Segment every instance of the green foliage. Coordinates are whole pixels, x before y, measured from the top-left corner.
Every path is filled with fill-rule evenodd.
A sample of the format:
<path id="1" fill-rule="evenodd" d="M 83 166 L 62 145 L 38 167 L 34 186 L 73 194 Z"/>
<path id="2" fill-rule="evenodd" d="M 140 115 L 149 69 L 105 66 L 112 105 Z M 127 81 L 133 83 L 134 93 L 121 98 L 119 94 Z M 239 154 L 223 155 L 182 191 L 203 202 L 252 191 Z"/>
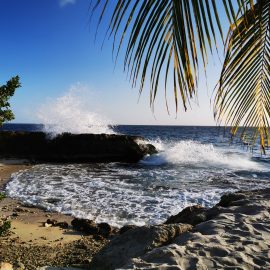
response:
<path id="1" fill-rule="evenodd" d="M 252 146 L 259 136 L 262 152 L 265 152 L 265 148 L 270 145 L 269 123 L 270 119 L 270 93 L 269 89 L 270 83 L 270 71 L 269 67 L 270 51 L 270 0 L 258 0 L 256 4 L 244 13 L 245 15 L 239 17 L 237 24 L 231 26 L 226 45 L 226 55 L 218 86 L 218 89 L 215 102 L 215 115 L 217 120 L 223 120 L 224 124 L 232 127 L 232 134 L 234 135 L 238 132 L 238 127 L 242 126 L 245 128 L 239 129 L 242 138 Z"/>
<path id="2" fill-rule="evenodd" d="M 3 221 L 2 225 L 0 225 L 0 236 L 3 236 L 7 234 L 11 227 L 11 221 Z"/>
<path id="3" fill-rule="evenodd" d="M 7 81 L 5 85 L 0 86 L 0 125 L 1 125 L 6 121 L 10 121 L 14 119 L 14 115 L 10 107 L 9 99 L 14 95 L 16 89 L 20 87 L 21 85 L 19 76 L 14 76 L 16 77 L 12 77 L 9 81 Z"/>
<path id="4" fill-rule="evenodd" d="M 149 77 L 150 103 L 153 108 L 161 80 L 165 95 L 167 110 L 167 83 L 169 79 L 174 83 L 170 90 L 174 92 L 176 112 L 180 101 L 186 110 L 192 98 L 197 97 L 198 79 L 200 71 L 199 62 L 201 61 L 206 70 L 208 56 L 217 46 L 217 35 L 220 35 L 224 42 L 226 55 L 217 89 L 214 110 L 214 114 L 218 123 L 233 127 L 231 131 L 232 135 L 236 135 L 239 127 L 243 127 L 240 132 L 242 141 L 247 137 L 248 129 L 252 133 L 247 143 L 253 146 L 259 137 L 262 151 L 265 152 L 266 147 L 270 145 L 270 67 L 269 63 L 270 55 L 270 0 L 225 0 L 221 1 L 209 0 L 153 0 L 145 1 L 119 0 L 115 1 L 105 0 L 94 0 L 93 11 L 99 11 L 98 27 L 105 17 L 109 19 L 107 36 L 113 38 L 113 51 L 117 57 L 121 48 L 125 46 L 124 66 L 129 75 L 133 87 L 139 84 L 139 91 L 142 92 L 147 79 Z M 227 37 L 224 41 L 224 30 L 221 24 L 221 13 L 226 13 L 230 27 L 227 32 Z M 217 2 L 222 3 L 218 10 Z"/>
<path id="5" fill-rule="evenodd" d="M 6 195 L 4 193 L 0 192 L 0 201 L 4 199 L 5 197 L 6 199 Z"/>

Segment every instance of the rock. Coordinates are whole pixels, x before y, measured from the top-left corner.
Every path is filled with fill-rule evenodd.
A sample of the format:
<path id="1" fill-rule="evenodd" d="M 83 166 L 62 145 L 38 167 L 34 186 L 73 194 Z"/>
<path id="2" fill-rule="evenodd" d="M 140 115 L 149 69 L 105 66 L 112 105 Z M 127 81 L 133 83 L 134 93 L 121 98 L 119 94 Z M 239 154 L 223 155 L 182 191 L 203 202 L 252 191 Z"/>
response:
<path id="1" fill-rule="evenodd" d="M 67 229 L 69 226 L 67 222 L 65 220 L 64 222 L 60 222 L 56 223 L 55 227 L 56 226 L 59 227 L 63 229 Z"/>
<path id="2" fill-rule="evenodd" d="M 99 229 L 99 234 L 105 237 L 106 237 L 110 236 L 113 230 L 111 226 L 107 223 L 100 223 L 97 225 Z"/>
<path id="3" fill-rule="evenodd" d="M 67 229 L 69 226 L 67 222 L 66 221 L 62 222 L 58 222 L 57 220 L 53 219 L 47 219 L 47 220 L 44 224 L 45 227 L 61 227 L 59 228 Z"/>
<path id="4" fill-rule="evenodd" d="M 13 270 L 13 266 L 9 263 L 4 262 L 0 263 L 0 270 Z"/>
<path id="5" fill-rule="evenodd" d="M 232 205 L 237 201 L 242 200 L 246 198 L 246 195 L 241 193 L 227 193 L 229 194 L 224 194 L 221 198 L 219 204 L 218 202 L 217 206 L 225 207 L 228 207 Z"/>
<path id="6" fill-rule="evenodd" d="M 119 234 L 122 234 L 131 229 L 134 229 L 138 227 L 139 226 L 133 225 L 126 225 L 120 228 L 122 229 L 119 230 Z"/>
<path id="7" fill-rule="evenodd" d="M 46 133 L 40 132 L 18 132 L 2 131 L 0 134 L 0 157 L 7 158 L 13 158 L 28 159 L 37 162 L 122 162 L 136 162 L 143 158 L 145 155 L 157 153 L 157 151 L 153 145 L 145 143 L 142 138 L 137 136 L 119 135 L 113 134 L 109 135 L 105 134 L 74 134 L 64 133 L 54 138 L 49 139 Z"/>
<path id="8" fill-rule="evenodd" d="M 101 270 L 109 270 L 116 269 L 124 265 L 132 258 L 140 256 L 153 249 L 154 248 L 159 247 L 170 242 L 176 237 L 182 233 L 192 230 L 192 225 L 182 224 L 170 224 L 168 225 L 144 226 L 131 229 L 120 235 L 116 237 L 95 256 L 94 257 L 90 264 L 90 269 Z"/>
<path id="9" fill-rule="evenodd" d="M 94 221 L 85 219 L 80 219 L 76 218 L 71 221 L 71 224 L 75 230 L 87 233 L 88 234 L 93 234 L 91 235 L 97 234 L 99 233 L 99 229 L 97 225 Z"/>
<path id="10" fill-rule="evenodd" d="M 53 219 L 47 219 L 46 223 L 49 224 L 53 225 L 51 226 L 56 226 L 57 222 L 58 224 L 57 220 Z"/>
<path id="11" fill-rule="evenodd" d="M 207 218 L 206 209 L 200 205 L 195 205 L 184 208 L 181 212 L 174 216 L 169 217 L 165 224 L 169 224 L 180 223 L 190 224 L 194 226 L 202 222 L 207 220 Z"/>

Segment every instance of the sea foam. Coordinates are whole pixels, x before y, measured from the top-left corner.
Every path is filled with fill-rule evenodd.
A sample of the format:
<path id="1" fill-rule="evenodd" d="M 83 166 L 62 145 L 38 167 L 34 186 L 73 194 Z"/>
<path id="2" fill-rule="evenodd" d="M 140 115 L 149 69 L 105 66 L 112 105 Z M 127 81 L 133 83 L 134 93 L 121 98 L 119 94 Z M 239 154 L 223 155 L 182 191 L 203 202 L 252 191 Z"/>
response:
<path id="1" fill-rule="evenodd" d="M 252 160 L 252 155 L 248 155 L 248 153 L 237 153 L 233 152 L 229 153 L 221 149 L 216 148 L 213 144 L 205 144 L 191 140 L 186 140 L 175 142 L 163 142 L 159 140 L 157 141 L 150 141 L 160 150 L 159 154 L 145 157 L 141 162 L 141 164 L 150 165 L 155 166 L 153 165 L 159 166 L 165 164 L 172 164 L 182 166 L 218 167 L 223 168 L 237 169 L 246 170 L 264 170 L 264 166 Z"/>
<path id="2" fill-rule="evenodd" d="M 38 112 L 38 117 L 40 121 L 44 126 L 44 131 L 52 136 L 66 132 L 74 134 L 90 133 L 97 134 L 103 133 L 110 134 L 115 133 L 112 128 L 111 121 L 102 115 L 94 111 L 94 108 L 91 108 L 89 92 L 90 92 L 87 87 L 80 84 L 76 84 L 69 89 L 64 95 L 52 100 L 47 101 L 46 103 L 41 106 Z"/>

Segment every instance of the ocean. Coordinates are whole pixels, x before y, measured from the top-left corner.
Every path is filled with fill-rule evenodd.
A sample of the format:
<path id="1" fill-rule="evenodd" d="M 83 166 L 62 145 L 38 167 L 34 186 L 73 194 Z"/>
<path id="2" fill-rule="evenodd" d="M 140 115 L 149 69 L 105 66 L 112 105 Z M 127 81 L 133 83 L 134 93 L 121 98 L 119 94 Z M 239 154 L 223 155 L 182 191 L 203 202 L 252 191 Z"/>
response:
<path id="1" fill-rule="evenodd" d="M 147 224 L 158 224 L 163 222 L 170 216 L 176 214 L 188 205 L 199 204 L 208 207 L 215 205 L 224 193 L 240 190 L 246 190 L 270 187 L 270 148 L 266 155 L 261 155 L 259 147 L 255 146 L 252 151 L 241 143 L 237 139 L 231 140 L 229 132 L 217 127 L 189 126 L 134 126 L 123 125 L 110 127 L 115 133 L 143 136 L 147 142 L 152 143 L 159 151 L 158 155 L 148 156 L 136 164 L 121 163 L 77 164 L 38 164 L 28 171 L 22 171 L 13 175 L 6 188 L 7 194 L 26 203 L 44 208 L 51 211 L 56 211 L 82 218 L 92 219 L 98 222 L 106 222 L 118 227 L 128 224 L 142 225 Z M 43 125 L 19 124 L 5 124 L 2 129 L 9 130 L 39 131 L 44 129 Z"/>

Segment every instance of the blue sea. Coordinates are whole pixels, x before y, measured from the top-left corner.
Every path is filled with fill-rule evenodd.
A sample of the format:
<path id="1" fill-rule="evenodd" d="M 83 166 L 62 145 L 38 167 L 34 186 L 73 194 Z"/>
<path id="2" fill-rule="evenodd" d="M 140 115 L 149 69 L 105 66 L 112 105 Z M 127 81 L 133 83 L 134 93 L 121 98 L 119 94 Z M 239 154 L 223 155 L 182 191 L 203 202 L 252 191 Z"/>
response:
<path id="1" fill-rule="evenodd" d="M 8 195 L 24 202 L 51 210 L 60 212 L 78 217 L 92 219 L 98 222 L 107 222 L 115 226 L 122 226 L 126 224 L 134 224 L 138 225 L 163 223 L 169 216 L 177 213 L 187 206 L 194 204 L 200 204 L 209 208 L 217 203 L 224 193 L 240 190 L 246 190 L 270 187 L 270 163 L 269 148 L 267 155 L 262 155 L 257 145 L 252 151 L 236 139 L 232 141 L 229 132 L 217 127 L 187 126 L 111 126 L 113 132 L 120 134 L 137 135 L 143 136 L 146 142 L 151 143 L 160 151 L 157 155 L 147 156 L 136 164 L 119 163 L 99 164 L 42 164 L 34 166 L 31 170 L 15 173 L 6 188 Z M 39 131 L 44 129 L 44 125 L 16 124 L 5 124 L 3 130 L 10 130 Z"/>

